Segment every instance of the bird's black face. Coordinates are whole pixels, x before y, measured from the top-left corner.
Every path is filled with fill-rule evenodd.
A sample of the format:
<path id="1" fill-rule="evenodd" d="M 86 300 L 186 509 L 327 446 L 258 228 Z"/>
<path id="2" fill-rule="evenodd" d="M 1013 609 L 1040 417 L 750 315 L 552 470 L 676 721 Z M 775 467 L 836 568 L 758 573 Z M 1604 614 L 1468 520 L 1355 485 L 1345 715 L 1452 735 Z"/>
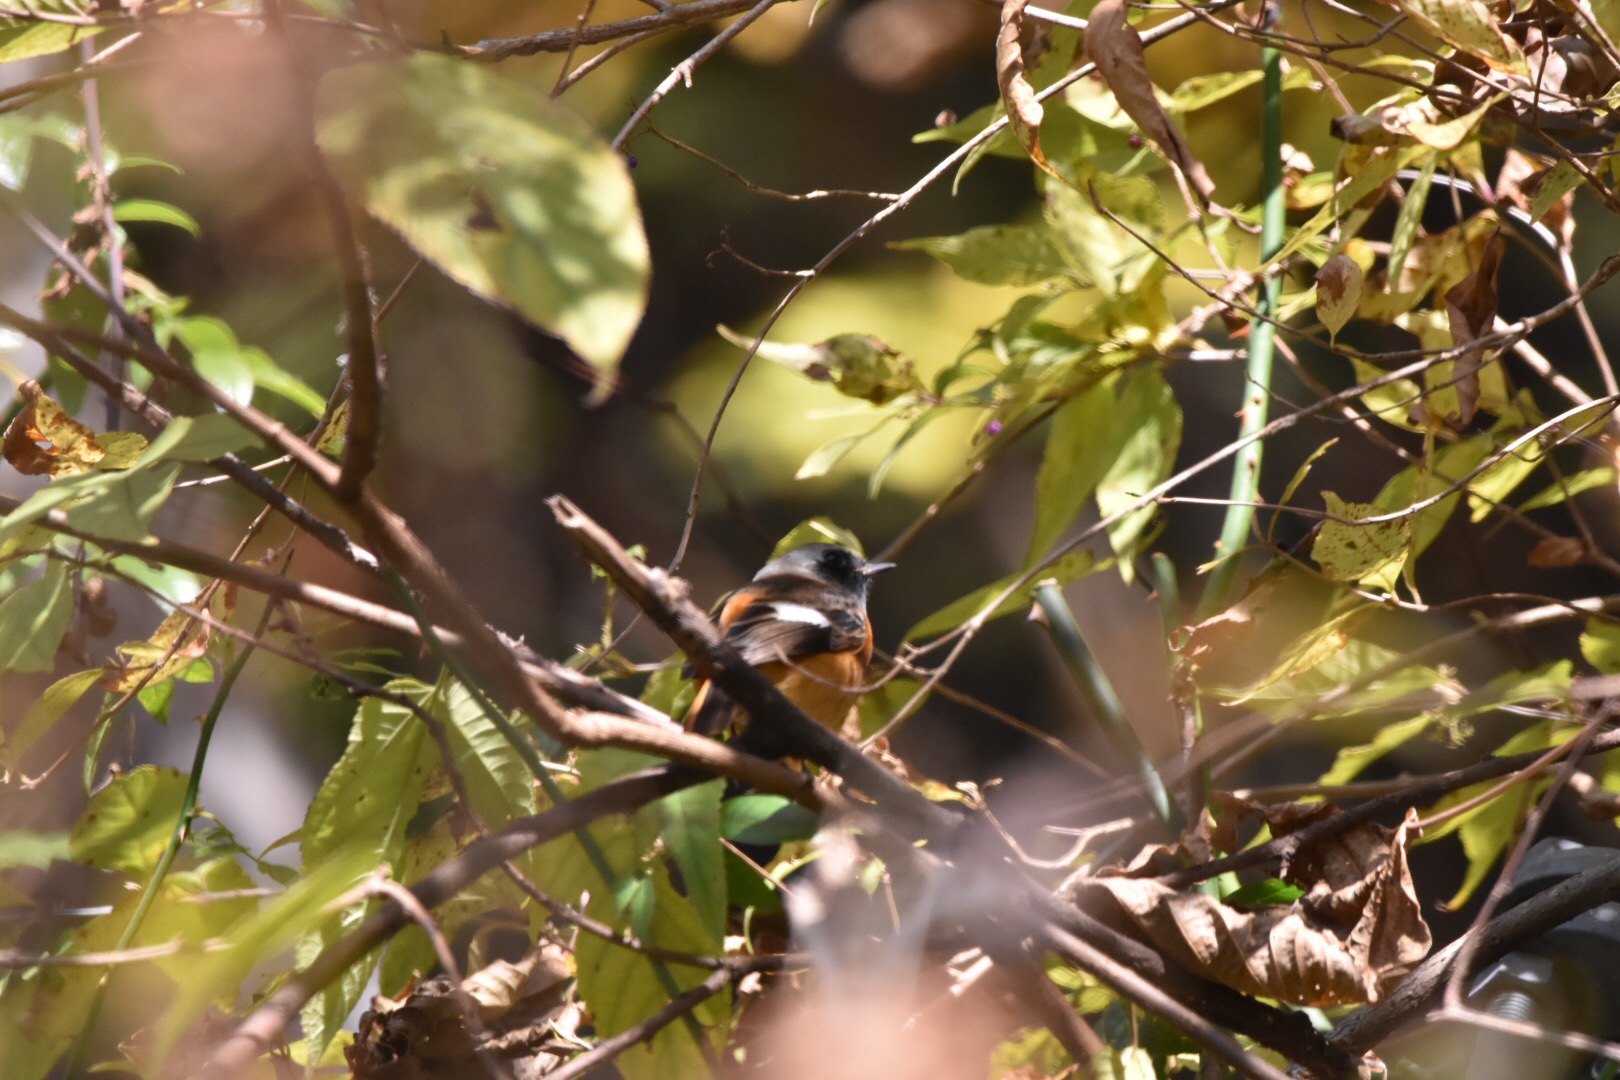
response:
<path id="1" fill-rule="evenodd" d="M 851 550 L 842 546 L 827 544 L 811 544 L 794 549 L 767 564 L 756 576 L 756 580 L 780 574 L 790 574 L 812 577 L 852 592 L 864 598 L 867 592 L 872 575 L 891 568 L 893 564 L 869 562 Z"/>

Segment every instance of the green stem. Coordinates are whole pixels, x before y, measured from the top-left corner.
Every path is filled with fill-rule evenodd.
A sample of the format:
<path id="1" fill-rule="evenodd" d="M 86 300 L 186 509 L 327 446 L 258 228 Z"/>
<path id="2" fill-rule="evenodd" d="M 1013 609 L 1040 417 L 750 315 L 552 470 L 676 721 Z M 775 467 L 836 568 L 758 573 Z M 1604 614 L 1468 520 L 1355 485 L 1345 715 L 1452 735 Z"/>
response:
<path id="1" fill-rule="evenodd" d="M 250 643 L 227 670 L 202 724 L 182 804 L 169 840 L 145 886 L 127 924 L 114 947 L 116 953 L 129 948 L 160 892 L 162 883 L 181 849 L 197 806 L 200 780 L 213 733 L 222 710 L 236 682 L 255 650 Z M 103 977 L 64 1066 L 63 1076 L 69 1078 L 81 1075 L 91 1039 L 110 988 L 114 968 L 109 967 Z M 268 603 L 254 636 L 262 636 L 274 607 Z"/>
<path id="2" fill-rule="evenodd" d="M 1129 722 L 1123 705 L 1111 682 L 1085 641 L 1058 586 L 1049 582 L 1037 586 L 1035 600 L 1044 616 L 1044 624 L 1077 687 L 1117 753 L 1134 765 L 1141 778 L 1147 799 L 1153 810 L 1174 836 L 1179 836 L 1183 826 L 1183 818 L 1178 807 L 1171 798 L 1162 778 Z"/>
<path id="3" fill-rule="evenodd" d="M 1264 443 L 1256 439 L 1235 456 L 1229 504 L 1218 544 L 1219 561 L 1212 571 L 1196 616 L 1199 622 L 1226 608 L 1240 564 L 1239 554 L 1248 542 L 1258 494 Z M 1267 46 L 1260 55 L 1263 74 L 1262 146 L 1264 194 L 1260 264 L 1265 267 L 1281 249 L 1284 241 L 1286 204 L 1282 180 L 1282 67 L 1280 50 Z M 1276 328 L 1273 319 L 1280 303 L 1281 277 L 1273 272 L 1264 279 L 1256 308 L 1261 316 L 1251 326 L 1239 439 L 1251 437 L 1267 425 Z M 1280 10 L 1267 11 L 1275 19 L 1280 19 Z"/>

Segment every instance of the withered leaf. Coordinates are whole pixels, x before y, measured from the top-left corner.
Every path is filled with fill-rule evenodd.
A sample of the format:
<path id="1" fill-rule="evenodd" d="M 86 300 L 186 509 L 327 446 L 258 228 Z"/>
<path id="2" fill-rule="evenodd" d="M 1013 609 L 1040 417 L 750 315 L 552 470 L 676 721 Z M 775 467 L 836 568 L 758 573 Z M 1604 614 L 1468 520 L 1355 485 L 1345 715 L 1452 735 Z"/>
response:
<path id="1" fill-rule="evenodd" d="M 1120 106 L 1142 131 L 1181 172 L 1201 199 L 1207 203 L 1213 194 L 1214 185 L 1201 163 L 1193 154 L 1184 137 L 1159 103 L 1146 67 L 1142 41 L 1137 31 L 1127 23 L 1125 0 L 1101 0 L 1090 14 L 1084 40 L 1084 53 L 1113 92 Z"/>
<path id="2" fill-rule="evenodd" d="M 1044 110 L 1026 76 L 1021 37 L 1027 0 L 1003 0 L 996 52 L 996 66 L 997 80 L 1009 124 L 1018 140 L 1036 165 L 1059 180 L 1063 179 L 1048 162 L 1040 146 L 1039 131 L 1044 115 Z"/>
<path id="3" fill-rule="evenodd" d="M 1529 565 L 1541 568 L 1565 568 L 1577 565 L 1585 559 L 1587 552 L 1585 542 L 1577 537 L 1561 536 L 1543 538 L 1531 550 L 1527 558 Z"/>
<path id="4" fill-rule="evenodd" d="M 1157 947 L 1189 970 L 1243 992 L 1305 1006 L 1375 1002 L 1387 995 L 1429 950 L 1433 939 L 1423 919 L 1406 858 L 1407 822 L 1392 831 L 1373 824 L 1359 825 L 1299 851 L 1284 876 L 1307 893 L 1292 903 L 1238 911 L 1201 892 L 1179 891 L 1153 879 L 1097 876 L 1083 887 L 1106 891 L 1120 910 Z M 1321 805 L 1261 808 L 1279 836 L 1337 810 Z"/>
<path id="5" fill-rule="evenodd" d="M 1498 232 L 1487 241 L 1480 259 L 1471 274 L 1444 294 L 1444 304 L 1455 346 L 1469 346 L 1490 332 L 1499 306 L 1495 278 L 1506 246 Z M 1483 347 L 1469 347 L 1452 364 L 1459 407 L 1456 423 L 1460 427 L 1469 423 L 1475 414 L 1480 396 L 1480 370 L 1486 361 Z"/>
<path id="6" fill-rule="evenodd" d="M 1318 316 L 1334 337 L 1348 323 L 1355 313 L 1360 301 L 1364 275 L 1361 267 L 1347 255 L 1341 252 L 1328 258 L 1315 276 L 1317 291 L 1316 308 Z"/>
<path id="7" fill-rule="evenodd" d="M 34 380 L 21 383 L 19 390 L 26 403 L 6 429 L 0 449 L 6 461 L 23 474 L 57 477 L 99 470 L 127 469 L 133 465 L 147 445 L 145 438 L 135 433 L 113 432 L 99 435 L 90 427 L 72 419 Z"/>

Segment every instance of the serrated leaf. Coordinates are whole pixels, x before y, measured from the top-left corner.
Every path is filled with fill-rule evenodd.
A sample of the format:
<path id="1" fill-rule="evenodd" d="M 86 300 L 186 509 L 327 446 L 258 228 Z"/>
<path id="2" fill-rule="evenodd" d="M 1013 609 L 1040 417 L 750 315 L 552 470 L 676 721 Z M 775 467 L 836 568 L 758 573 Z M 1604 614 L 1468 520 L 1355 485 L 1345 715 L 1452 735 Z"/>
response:
<path id="1" fill-rule="evenodd" d="M 195 462 L 210 460 L 257 444 L 257 437 L 232 417 L 222 413 L 207 413 L 196 416 L 174 418 L 143 452 L 137 465 L 148 465 L 164 460 Z"/>
<path id="2" fill-rule="evenodd" d="M 43 577 L 18 588 L 0 602 L 0 671 L 47 671 L 54 667 L 56 652 L 69 626 L 73 611 L 73 591 L 66 564 L 55 558 L 45 562 Z"/>
<path id="3" fill-rule="evenodd" d="M 74 860 L 98 868 L 119 870 L 136 876 L 150 872 L 167 846 L 175 828 L 189 782 L 185 775 L 174 769 L 145 765 L 116 776 L 93 797 L 72 833 L 70 846 Z"/>
<path id="4" fill-rule="evenodd" d="M 448 679 L 447 684 L 432 704 L 432 712 L 446 722 L 447 736 L 474 807 L 486 825 L 497 829 L 515 817 L 533 814 L 539 807 L 534 778 L 514 747 L 463 685 Z"/>
<path id="5" fill-rule="evenodd" d="M 106 28 L 77 26 L 70 23 L 19 18 L 0 18 L 0 63 L 4 63 L 62 52 L 77 45 L 81 41 L 102 32 Z M 77 16 L 80 12 L 60 3 L 40 3 L 40 9 L 64 16 Z"/>
<path id="6" fill-rule="evenodd" d="M 645 308 L 650 257 L 626 163 L 573 111 L 485 66 L 425 53 L 409 58 L 341 66 L 324 77 L 318 89 L 318 141 L 348 192 L 440 269 L 478 294 L 512 309 L 565 342 L 599 370 L 598 393 L 604 394 Z"/>

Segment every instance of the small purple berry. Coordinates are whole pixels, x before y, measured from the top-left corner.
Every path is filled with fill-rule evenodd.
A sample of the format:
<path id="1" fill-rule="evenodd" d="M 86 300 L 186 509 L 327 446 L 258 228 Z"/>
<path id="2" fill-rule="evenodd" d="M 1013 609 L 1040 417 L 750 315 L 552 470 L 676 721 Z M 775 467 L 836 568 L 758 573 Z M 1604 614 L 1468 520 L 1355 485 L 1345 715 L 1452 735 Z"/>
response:
<path id="1" fill-rule="evenodd" d="M 1002 422 L 998 420 L 991 420 L 985 426 L 985 433 L 992 436 L 1000 434 L 1003 428 Z"/>
<path id="2" fill-rule="evenodd" d="M 628 168 L 633 169 L 637 168 L 639 163 L 635 155 L 627 155 L 626 160 Z"/>
<path id="3" fill-rule="evenodd" d="M 1140 149 L 1144 144 L 1144 138 L 1139 134 L 1133 133 L 1128 138 L 1128 144 L 1131 149 Z"/>

